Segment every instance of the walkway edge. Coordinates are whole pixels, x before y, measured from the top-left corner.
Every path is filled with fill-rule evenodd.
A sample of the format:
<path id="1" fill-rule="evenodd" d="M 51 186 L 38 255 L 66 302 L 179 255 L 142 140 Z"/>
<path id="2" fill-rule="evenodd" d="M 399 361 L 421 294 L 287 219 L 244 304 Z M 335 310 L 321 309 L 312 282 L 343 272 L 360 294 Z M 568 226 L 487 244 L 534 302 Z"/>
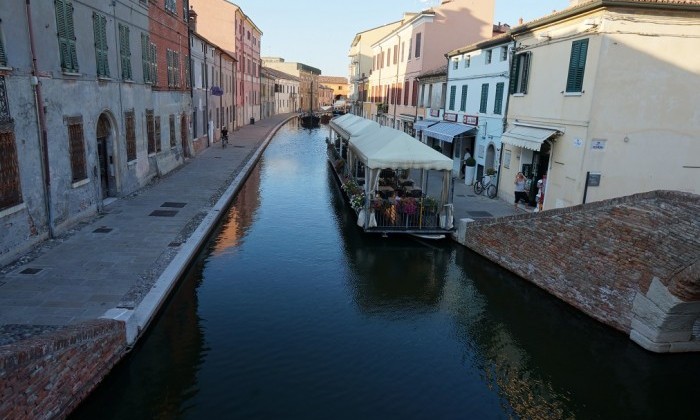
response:
<path id="1" fill-rule="evenodd" d="M 125 322 L 127 346 L 132 346 L 142 336 L 158 313 L 183 274 L 201 248 L 206 239 L 223 215 L 224 211 L 229 205 L 259 160 L 262 154 L 278 130 L 296 116 L 290 116 L 272 129 L 267 135 L 256 151 L 194 231 L 182 246 L 180 250 L 158 278 L 151 289 L 137 306 L 133 310 L 124 308 L 113 308 L 107 311 L 100 317 Z"/>

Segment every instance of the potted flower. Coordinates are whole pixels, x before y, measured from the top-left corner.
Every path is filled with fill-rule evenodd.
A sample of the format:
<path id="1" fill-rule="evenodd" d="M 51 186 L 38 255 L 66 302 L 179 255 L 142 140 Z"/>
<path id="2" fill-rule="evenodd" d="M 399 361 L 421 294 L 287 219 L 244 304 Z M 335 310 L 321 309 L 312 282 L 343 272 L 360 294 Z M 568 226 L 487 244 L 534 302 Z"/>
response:
<path id="1" fill-rule="evenodd" d="M 469 156 L 465 161 L 465 184 L 468 185 L 472 185 L 474 180 L 475 172 L 476 160 L 471 156 Z"/>
<path id="2" fill-rule="evenodd" d="M 485 172 L 488 177 L 489 175 L 490 179 L 490 183 L 494 185 L 496 184 L 497 172 L 497 170 L 493 168 L 487 168 Z"/>

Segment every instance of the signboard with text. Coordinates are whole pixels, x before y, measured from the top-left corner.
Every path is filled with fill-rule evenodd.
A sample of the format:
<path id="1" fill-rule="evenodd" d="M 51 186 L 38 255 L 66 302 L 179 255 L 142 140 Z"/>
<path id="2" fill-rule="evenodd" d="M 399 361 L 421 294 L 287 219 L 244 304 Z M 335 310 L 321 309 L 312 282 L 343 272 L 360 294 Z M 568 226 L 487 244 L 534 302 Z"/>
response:
<path id="1" fill-rule="evenodd" d="M 451 113 L 445 113 L 443 117 L 443 118 L 445 121 L 456 122 L 457 120 L 457 114 Z"/>
<path id="2" fill-rule="evenodd" d="M 439 110 L 437 109 L 431 109 L 430 112 L 430 116 L 433 117 L 439 117 Z"/>
<path id="3" fill-rule="evenodd" d="M 212 86 L 211 89 L 211 94 L 214 96 L 223 96 L 223 91 L 220 87 L 216 86 Z"/>
<path id="4" fill-rule="evenodd" d="M 463 123 L 469 125 L 477 126 L 478 124 L 478 116 L 468 115 L 463 115 Z"/>

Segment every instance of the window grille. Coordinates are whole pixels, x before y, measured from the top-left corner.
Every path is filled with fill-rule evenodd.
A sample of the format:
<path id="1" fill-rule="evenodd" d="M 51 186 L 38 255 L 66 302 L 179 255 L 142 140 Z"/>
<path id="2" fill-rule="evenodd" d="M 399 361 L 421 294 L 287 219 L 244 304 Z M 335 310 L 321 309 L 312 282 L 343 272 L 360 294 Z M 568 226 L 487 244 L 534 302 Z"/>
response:
<path id="1" fill-rule="evenodd" d="M 176 115 L 172 114 L 169 116 L 170 146 L 172 148 L 176 147 L 176 133 L 175 120 L 175 116 Z"/>
<path id="2" fill-rule="evenodd" d="M 154 130 L 155 144 L 156 152 L 161 152 L 162 148 L 161 147 L 161 121 L 160 116 L 155 116 L 154 121 Z"/>
<path id="3" fill-rule="evenodd" d="M 7 130 L 2 129 L 0 132 L 0 210 L 14 206 L 22 202 L 21 190 L 16 145 L 13 129 Z"/>
<path id="4" fill-rule="evenodd" d="M 148 154 L 152 154 L 156 152 L 156 145 L 154 127 L 154 119 L 153 110 L 146 110 L 146 119 L 147 137 L 148 143 L 147 148 Z"/>

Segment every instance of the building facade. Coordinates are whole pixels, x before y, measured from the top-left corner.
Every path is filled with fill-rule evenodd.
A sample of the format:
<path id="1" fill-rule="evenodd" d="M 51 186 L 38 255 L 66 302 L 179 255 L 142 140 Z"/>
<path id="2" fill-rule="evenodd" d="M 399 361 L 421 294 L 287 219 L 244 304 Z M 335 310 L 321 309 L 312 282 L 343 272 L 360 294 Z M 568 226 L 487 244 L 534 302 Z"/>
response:
<path id="1" fill-rule="evenodd" d="M 233 113 L 235 118 L 233 124 L 235 128 L 251 123 L 260 118 L 261 107 L 260 88 L 260 74 L 261 60 L 260 55 L 262 32 L 239 6 L 224 0 L 189 0 L 190 7 L 196 12 L 199 22 L 197 31 L 203 36 L 231 56 L 237 61 L 236 70 L 234 77 L 236 84 L 234 91 L 236 96 Z"/>
<path id="2" fill-rule="evenodd" d="M 298 111 L 310 112 L 319 110 L 319 83 L 318 79 L 321 74 L 321 70 L 302 63 L 292 62 L 286 62 L 283 58 L 277 57 L 263 57 L 264 65 L 268 67 L 294 76 L 299 78 L 299 90 L 298 101 L 299 107 Z"/>
<path id="3" fill-rule="evenodd" d="M 505 34 L 448 52 L 447 81 L 447 90 L 444 120 L 452 125 L 444 125 L 447 136 L 453 133 L 454 160 L 458 165 L 467 152 L 476 160 L 475 178 L 480 179 L 488 169 L 498 169 L 501 146 L 501 138 L 505 121 L 509 82 L 510 56 L 512 48 L 510 35 Z M 471 184 L 476 179 L 465 179 L 466 184 Z M 463 176 L 463 169 L 460 164 L 460 172 Z M 429 131 L 437 129 L 432 126 Z"/>
<path id="4" fill-rule="evenodd" d="M 168 7 L 141 0 L 128 0 L 94 5 L 68 0 L 28 3 L 18 0 L 0 2 L 0 156 L 0 222 L 6 229 L 0 237 L 0 260 L 5 261 L 40 240 L 57 235 L 77 222 L 100 211 L 105 203 L 135 191 L 153 178 L 177 167 L 192 150 L 188 116 L 191 105 L 189 91 L 184 85 L 186 65 L 189 61 L 185 7 L 182 0 L 168 2 Z M 162 22 L 169 22 L 168 28 L 162 28 Z"/>
<path id="5" fill-rule="evenodd" d="M 417 76 L 422 72 L 436 68 L 445 63 L 445 53 L 461 46 L 466 42 L 473 42 L 492 37 L 493 25 L 494 1 L 456 0 L 443 0 L 440 5 L 413 15 L 405 15 L 401 25 L 383 37 L 372 45 L 373 71 L 369 77 L 370 101 L 382 107 L 374 106 L 367 110 L 369 117 L 383 124 L 409 133 L 413 132 L 413 125 L 416 119 L 418 88 Z M 377 112 L 381 107 L 383 112 Z"/>
<path id="6" fill-rule="evenodd" d="M 700 87 L 700 57 L 696 53 L 700 26 L 684 24 L 700 19 L 700 4 L 696 2 L 638 0 L 621 3 L 607 0 L 596 0 L 579 4 L 512 29 L 516 52 L 511 72 L 506 132 L 502 135 L 503 151 L 500 174 L 503 180 L 510 180 L 520 170 L 532 179 L 544 181 L 543 209 L 563 207 L 657 189 L 678 190 L 697 194 L 700 186 L 700 147 L 697 91 Z M 509 199 L 513 192 L 512 182 L 500 182 L 499 195 Z"/>

